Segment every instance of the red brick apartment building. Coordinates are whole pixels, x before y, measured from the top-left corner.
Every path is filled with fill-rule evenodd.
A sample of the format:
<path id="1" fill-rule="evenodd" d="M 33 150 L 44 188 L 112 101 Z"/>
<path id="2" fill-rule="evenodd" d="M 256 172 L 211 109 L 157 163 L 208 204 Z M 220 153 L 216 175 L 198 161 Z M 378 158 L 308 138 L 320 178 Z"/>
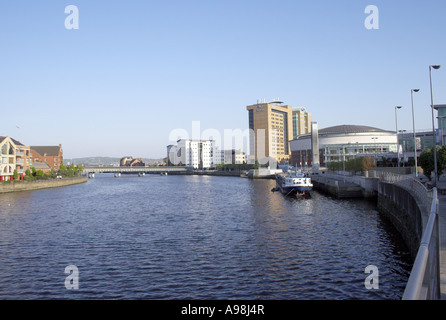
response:
<path id="1" fill-rule="evenodd" d="M 63 162 L 63 152 L 61 144 L 58 146 L 30 146 L 31 158 L 33 164 L 38 163 L 46 163 L 51 169 L 58 170 Z"/>

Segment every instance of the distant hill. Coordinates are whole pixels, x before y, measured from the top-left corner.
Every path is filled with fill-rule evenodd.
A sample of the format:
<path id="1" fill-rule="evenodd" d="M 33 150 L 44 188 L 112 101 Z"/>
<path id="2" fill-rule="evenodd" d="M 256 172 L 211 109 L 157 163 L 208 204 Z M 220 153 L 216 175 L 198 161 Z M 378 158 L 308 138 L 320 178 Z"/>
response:
<path id="1" fill-rule="evenodd" d="M 64 163 L 66 164 L 71 163 L 83 165 L 95 166 L 96 165 L 102 165 L 106 166 L 119 165 L 120 161 L 121 158 L 109 157 L 86 157 L 82 158 L 64 159 Z M 143 159 L 146 164 L 146 165 L 161 164 L 163 163 L 163 159 L 149 159 L 145 158 Z"/>

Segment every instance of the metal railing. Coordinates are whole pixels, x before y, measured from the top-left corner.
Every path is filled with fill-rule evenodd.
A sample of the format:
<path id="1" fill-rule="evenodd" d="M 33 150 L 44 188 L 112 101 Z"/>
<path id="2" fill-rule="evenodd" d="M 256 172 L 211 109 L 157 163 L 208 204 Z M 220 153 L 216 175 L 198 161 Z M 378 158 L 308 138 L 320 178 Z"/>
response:
<path id="1" fill-rule="evenodd" d="M 393 183 L 411 192 L 411 193 L 426 211 L 428 210 L 428 220 L 425 226 L 416 258 L 407 284 L 402 299 L 405 300 L 437 300 L 441 299 L 440 279 L 440 239 L 438 209 L 439 211 L 437 189 L 435 188 L 429 190 L 418 180 L 411 176 L 386 173 L 381 173 L 380 178 L 387 182 Z"/>
<path id="2" fill-rule="evenodd" d="M 437 189 L 433 187 L 433 195 L 429 219 L 423 234 L 420 245 L 411 273 L 402 298 L 404 300 L 437 300 L 441 298 L 440 283 L 440 247 L 439 226 Z"/>
<path id="3" fill-rule="evenodd" d="M 403 175 L 391 173 L 386 173 L 380 172 L 378 177 L 383 181 L 395 184 L 409 191 L 416 199 L 419 204 L 426 208 L 425 213 L 427 216 L 429 215 L 433 197 L 433 191 L 431 188 L 430 190 L 422 183 L 420 181 L 409 175 Z"/>

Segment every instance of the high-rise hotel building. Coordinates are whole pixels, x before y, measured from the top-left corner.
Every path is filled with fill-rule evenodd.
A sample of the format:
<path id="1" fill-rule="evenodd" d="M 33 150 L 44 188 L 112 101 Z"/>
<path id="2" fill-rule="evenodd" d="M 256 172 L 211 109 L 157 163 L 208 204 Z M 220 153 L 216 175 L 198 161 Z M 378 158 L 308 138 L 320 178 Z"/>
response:
<path id="1" fill-rule="evenodd" d="M 250 160 L 258 161 L 261 164 L 271 164 L 272 161 L 285 162 L 289 159 L 291 153 L 290 150 L 289 141 L 293 139 L 293 120 L 292 107 L 284 104 L 280 101 L 275 100 L 270 102 L 260 101 L 256 104 L 247 106 L 247 110 L 249 114 L 249 123 L 250 135 L 249 139 L 250 149 Z"/>
<path id="2" fill-rule="evenodd" d="M 311 125 L 312 119 L 311 114 L 306 111 L 305 107 L 296 107 L 298 108 L 293 108 L 293 139 L 298 139 L 296 138 L 300 135 L 307 134 L 311 132 Z"/>

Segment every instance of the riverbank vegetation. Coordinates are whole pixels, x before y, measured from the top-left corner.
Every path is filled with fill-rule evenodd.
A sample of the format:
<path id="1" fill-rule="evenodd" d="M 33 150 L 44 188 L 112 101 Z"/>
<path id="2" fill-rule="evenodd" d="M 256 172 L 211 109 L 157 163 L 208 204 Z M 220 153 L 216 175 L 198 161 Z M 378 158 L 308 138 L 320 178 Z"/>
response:
<path id="1" fill-rule="evenodd" d="M 72 164 L 69 166 L 65 166 L 63 163 L 57 171 L 53 169 L 49 172 L 45 173 L 41 170 L 36 170 L 33 166 L 25 172 L 24 180 L 28 181 L 37 180 L 44 180 L 67 177 L 71 177 L 78 176 L 85 168 L 81 165 L 76 165 Z"/>
<path id="2" fill-rule="evenodd" d="M 420 155 L 418 162 L 419 165 L 423 170 L 424 175 L 430 179 L 432 173 L 435 169 L 434 162 L 435 164 L 434 157 L 434 149 L 430 148 L 423 151 Z M 440 176 L 446 168 L 446 146 L 436 146 L 437 160 L 437 175 Z"/>
<path id="3" fill-rule="evenodd" d="M 367 157 L 361 157 L 353 159 L 343 162 L 332 162 L 328 163 L 328 169 L 331 171 L 337 171 L 360 172 L 364 172 L 370 170 L 372 170 L 376 168 L 376 162 L 374 158 L 369 156 Z"/>
<path id="4" fill-rule="evenodd" d="M 84 169 L 83 165 L 77 165 L 71 164 L 70 166 L 66 166 L 62 164 L 58 170 L 53 169 L 49 172 L 45 172 L 42 170 L 36 170 L 35 166 L 26 170 L 22 181 L 30 181 L 45 180 L 61 178 L 66 177 L 72 177 L 79 176 Z M 0 183 L 12 183 L 21 182 L 20 177 L 16 169 L 13 174 L 15 180 L 3 181 Z"/>

